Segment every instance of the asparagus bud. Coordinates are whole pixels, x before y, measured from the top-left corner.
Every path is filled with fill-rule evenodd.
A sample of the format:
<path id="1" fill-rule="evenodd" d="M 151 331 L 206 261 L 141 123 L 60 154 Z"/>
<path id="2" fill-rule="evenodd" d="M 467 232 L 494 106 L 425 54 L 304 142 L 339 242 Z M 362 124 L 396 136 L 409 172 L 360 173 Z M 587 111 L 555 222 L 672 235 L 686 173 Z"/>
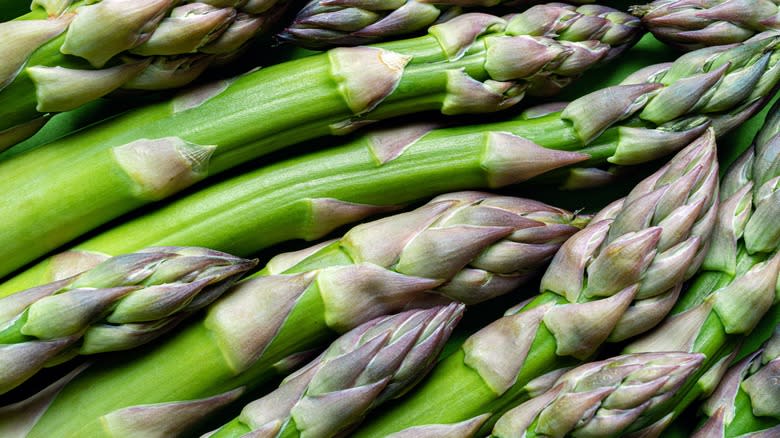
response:
<path id="1" fill-rule="evenodd" d="M 90 354 L 134 348 L 162 335 L 195 311 L 206 306 L 215 300 L 247 271 L 256 265 L 257 260 L 246 260 L 208 249 L 180 247 L 159 247 L 108 259 L 90 270 L 69 278 L 26 290 L 0 300 L 0 381 L 0 393 L 4 393 L 22 383 L 48 363 L 59 362 L 77 354 Z"/>
<path id="2" fill-rule="evenodd" d="M 668 352 L 670 353 L 643 353 L 615 357 L 605 360 L 585 364 L 565 373 L 558 380 L 553 388 L 542 395 L 532 398 L 503 415 L 497 422 L 492 433 L 493 437 L 500 438 L 561 437 L 565 436 L 588 437 L 618 436 L 636 419 L 654 408 L 677 392 L 688 378 L 703 363 L 704 355 L 698 354 Z"/>
<path id="3" fill-rule="evenodd" d="M 642 18 L 642 22 L 658 39 L 688 50 L 704 47 L 738 43 L 746 40 L 761 32 L 772 30 L 780 30 L 780 4 L 775 0 L 657 0 L 647 4 L 631 7 L 633 13 Z"/>
<path id="4" fill-rule="evenodd" d="M 709 418 L 693 437 L 698 438 L 722 438 L 739 436 L 770 437 L 780 435 L 780 383 L 777 377 L 780 373 L 780 325 L 777 325 L 772 337 L 763 347 L 730 368 L 708 400 L 703 403 L 702 410 Z"/>
<path id="5" fill-rule="evenodd" d="M 269 437 L 294 436 L 337 436 L 350 430 L 370 411 L 385 401 L 398 397 L 411 388 L 431 367 L 461 316 L 464 308 L 461 303 L 424 310 L 414 310 L 391 316 L 377 318 L 361 325 L 334 341 L 321 356 L 284 380 L 278 389 L 244 407 L 239 417 L 211 434 L 210 438 L 240 437 L 252 431 L 263 431 L 260 435 Z"/>

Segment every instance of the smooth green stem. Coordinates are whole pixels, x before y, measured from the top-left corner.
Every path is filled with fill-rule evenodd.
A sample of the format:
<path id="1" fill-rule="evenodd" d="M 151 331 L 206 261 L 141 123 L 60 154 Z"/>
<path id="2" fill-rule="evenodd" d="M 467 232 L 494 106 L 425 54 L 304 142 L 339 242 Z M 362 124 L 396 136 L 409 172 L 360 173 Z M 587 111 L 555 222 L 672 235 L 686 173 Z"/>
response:
<path id="1" fill-rule="evenodd" d="M 81 244 L 73 249 L 114 254 L 120 254 L 150 246 L 171 244 L 210 247 L 233 254 L 249 256 L 274 243 L 296 238 L 313 239 L 322 235 L 311 230 L 312 214 L 307 199 L 333 198 L 348 202 L 377 205 L 398 205 L 445 192 L 489 187 L 485 171 L 481 163 L 487 131 L 502 131 L 519 135 L 552 149 L 576 150 L 583 147 L 571 127 L 555 113 L 541 118 L 497 123 L 473 127 L 456 127 L 431 131 L 408 148 L 397 158 L 383 164 L 378 163 L 370 151 L 370 138 L 361 137 L 343 146 L 295 158 L 247 173 L 202 189 L 145 215 L 113 228 Z M 52 280 L 49 261 L 44 262 L 0 285 L 0 297 Z"/>
<path id="2" fill-rule="evenodd" d="M 239 438 L 252 431 L 251 429 L 237 418 L 235 418 L 220 428 L 212 434 L 209 438 Z"/>

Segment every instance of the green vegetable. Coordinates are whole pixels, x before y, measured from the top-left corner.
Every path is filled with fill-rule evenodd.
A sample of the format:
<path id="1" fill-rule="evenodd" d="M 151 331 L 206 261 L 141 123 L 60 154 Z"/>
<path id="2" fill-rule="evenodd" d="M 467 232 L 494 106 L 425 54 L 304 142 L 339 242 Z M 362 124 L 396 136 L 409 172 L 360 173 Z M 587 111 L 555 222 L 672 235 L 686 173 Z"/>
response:
<path id="1" fill-rule="evenodd" d="M 576 436 L 581 437 L 608 437 L 619 436 L 631 422 L 642 416 L 679 391 L 686 380 L 702 363 L 704 356 L 700 354 L 666 352 L 662 353 L 643 353 L 614 357 L 604 360 L 585 364 L 566 372 L 556 380 L 552 389 L 534 397 L 503 415 L 496 423 L 491 436 L 498 438 L 523 438 Z"/>
<path id="2" fill-rule="evenodd" d="M 88 271 L 71 276 L 63 272 L 67 278 L 23 291 L 0 300 L 0 394 L 16 387 L 47 364 L 62 362 L 78 354 L 90 354 L 134 348 L 153 340 L 182 322 L 187 316 L 211 303 L 257 263 L 207 249 L 182 247 L 159 247 L 107 259 Z M 83 266 L 63 266 L 63 271 L 80 271 Z M 65 264 L 78 263 L 82 260 L 62 260 Z M 99 255 L 92 255 L 95 261 L 104 260 Z"/>
<path id="3" fill-rule="evenodd" d="M 0 205 L 0 275 L 4 275 L 93 228 L 145 204 L 162 199 L 209 176 L 279 148 L 324 135 L 347 132 L 372 121 L 420 111 L 437 110 L 450 114 L 496 111 L 516 104 L 527 93 L 545 93 L 563 86 L 608 56 L 610 46 L 597 40 L 574 42 L 516 34 L 514 27 L 521 16 L 506 20 L 486 14 L 467 14 L 432 28 L 428 36 L 368 47 L 338 48 L 329 52 L 272 66 L 229 81 L 221 81 L 186 92 L 170 101 L 144 107 L 25 154 L 0 162 L 0 192 L 15 194 Z"/>
<path id="4" fill-rule="evenodd" d="M 693 438 L 719 438 L 743 436 L 750 434 L 754 437 L 770 437 L 780 435 L 780 382 L 776 379 L 780 371 L 780 324 L 775 329 L 774 335 L 763 347 L 729 369 L 711 396 L 702 406 L 704 413 L 710 417 L 696 433 Z"/>
<path id="5" fill-rule="evenodd" d="M 276 373 L 276 367 L 295 358 L 374 317 L 454 299 L 476 303 L 510 291 L 532 274 L 583 221 L 571 214 L 534 201 L 470 192 L 442 196 L 416 210 L 356 227 L 338 241 L 327 242 L 302 251 L 276 256 L 262 272 L 245 280 L 209 307 L 204 318 L 146 351 L 143 356 L 123 359 L 89 369 L 67 385 L 42 415 L 29 436 L 94 437 L 106 435 L 105 417 L 140 404 L 165 412 L 183 404 L 195 404 L 243 386 L 248 391 L 261 385 Z M 192 415 L 200 419 L 208 413 L 202 409 Z"/>
<path id="6" fill-rule="evenodd" d="M 249 255 L 270 244 L 293 238 L 316 239 L 336 227 L 380 210 L 376 207 L 398 204 L 448 191 L 471 188 L 506 186 L 579 161 L 581 167 L 556 178 L 567 187 L 575 188 L 611 180 L 610 174 L 594 167 L 608 163 L 627 165 L 647 162 L 678 150 L 703 132 L 710 123 L 721 134 L 742 122 L 760 109 L 774 85 L 780 80 L 779 54 L 773 48 L 780 37 L 773 36 L 760 42 L 723 49 L 689 53 L 673 64 L 661 64 L 642 69 L 621 85 L 596 91 L 565 105 L 534 108 L 515 120 L 473 126 L 431 130 L 434 126 L 424 123 L 381 131 L 361 137 L 342 147 L 302 157 L 261 169 L 207 188 L 142 217 L 119 226 L 79 245 L 74 249 L 115 254 L 155 245 L 184 244 L 207 247 L 241 255 Z M 0 285 L 1 296 L 51 280 L 51 260 Z M 54 212 L 82 217 L 78 211 L 61 211 L 48 203 L 45 218 L 55 221 Z M 15 233 L 5 238 L 17 246 L 20 241 L 42 243 L 35 232 L 27 240 Z M 324 203 L 341 207 L 328 209 L 317 208 Z M 46 226 L 35 219 L 34 223 L 44 230 Z"/>
<path id="7" fill-rule="evenodd" d="M 72 110 L 121 88 L 135 90 L 156 90 L 181 87 L 191 82 L 211 65 L 221 64 L 237 56 L 249 41 L 262 32 L 267 32 L 280 17 L 289 2 L 285 0 L 255 0 L 248 2 L 227 2 L 216 0 L 202 2 L 163 0 L 148 0 L 141 2 L 122 0 L 33 0 L 32 12 L 14 20 L 0 23 L 0 38 L 4 43 L 0 51 L 3 62 L 0 66 L 0 151 L 32 135 L 46 122 L 49 113 Z M 227 5 L 243 3 L 238 9 Z"/>
<path id="8" fill-rule="evenodd" d="M 451 6 L 498 6 L 503 0 L 486 2 L 478 0 L 470 2 L 447 0 L 432 3 L 413 0 L 397 0 L 381 2 L 344 0 L 312 0 L 297 15 L 292 23 L 278 36 L 281 40 L 312 49 L 320 49 L 338 46 L 351 46 L 367 44 L 415 32 L 431 25 L 436 21 L 442 22 L 462 13 L 461 8 Z M 627 35 L 636 35 L 637 19 L 614 8 L 596 5 L 590 5 L 578 7 L 559 3 L 550 3 L 531 7 L 523 13 L 523 20 L 517 25 L 526 35 L 545 36 L 559 35 L 562 39 L 580 41 L 590 39 L 599 39 L 613 45 L 614 55 L 630 46 L 635 41 L 626 39 Z"/>
<path id="9" fill-rule="evenodd" d="M 308 436 L 329 437 L 345 433 L 356 426 L 368 412 L 386 401 L 399 397 L 413 386 L 429 371 L 462 314 L 464 305 L 451 304 L 445 307 L 409 311 L 392 316 L 381 317 L 363 324 L 335 340 L 322 355 L 284 380 L 277 390 L 244 406 L 239 417 L 215 431 L 211 438 L 241 437 L 253 431 L 267 437 Z"/>
<path id="10" fill-rule="evenodd" d="M 780 30 L 780 4 L 775 0 L 657 0 L 650 3 L 631 7 L 632 12 L 642 18 L 642 22 L 658 39 L 688 50 L 711 46 L 744 42 L 760 32 L 771 30 Z"/>
<path id="11" fill-rule="evenodd" d="M 715 217 L 718 181 L 714 134 L 709 129 L 706 134 L 679 153 L 663 168 L 637 185 L 627 197 L 615 202 L 600 212 L 587 227 L 570 238 L 557 253 L 541 281 L 541 294 L 507 311 L 504 316 L 469 337 L 458 351 L 440 362 L 423 385 L 399 404 L 379 414 L 353 436 L 360 437 L 383 436 L 405 430 L 418 432 L 448 424 L 461 422 L 486 413 L 497 415 L 531 396 L 533 380 L 549 372 L 590 358 L 604 342 L 618 342 L 645 332 L 661 321 L 677 300 L 683 282 L 693 274 L 701 262 Z M 489 422 L 483 426 L 483 433 L 489 432 Z"/>
<path id="12" fill-rule="evenodd" d="M 665 322 L 652 332 L 628 345 L 624 351 L 631 352 L 683 351 L 703 353 L 707 358 L 700 372 L 686 385 L 681 397 L 676 397 L 669 401 L 666 418 L 655 418 L 656 423 L 649 426 L 661 429 L 699 397 L 712 391 L 728 365 L 741 337 L 750 333 L 778 299 L 780 264 L 780 224 L 777 220 L 780 207 L 780 106 L 775 105 L 750 149 L 735 162 L 723 179 L 717 223 L 702 269 Z"/>

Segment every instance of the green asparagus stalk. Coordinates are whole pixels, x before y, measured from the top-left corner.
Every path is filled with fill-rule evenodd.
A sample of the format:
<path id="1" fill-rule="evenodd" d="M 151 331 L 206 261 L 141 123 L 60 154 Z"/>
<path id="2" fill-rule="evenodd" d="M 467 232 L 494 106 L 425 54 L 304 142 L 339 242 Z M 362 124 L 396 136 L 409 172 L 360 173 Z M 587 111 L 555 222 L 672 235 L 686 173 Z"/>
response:
<path id="1" fill-rule="evenodd" d="M 213 248 L 246 257 L 269 245 L 287 239 L 320 237 L 337 226 L 360 219 L 384 207 L 401 204 L 447 191 L 506 186 L 575 163 L 583 167 L 567 175 L 564 185 L 572 189 L 609 174 L 597 169 L 608 163 L 626 165 L 641 163 L 670 154 L 692 141 L 711 124 L 721 134 L 750 117 L 763 105 L 764 99 L 780 78 L 780 66 L 776 66 L 775 37 L 729 48 L 690 53 L 671 65 L 661 63 L 631 76 L 628 83 L 594 92 L 557 108 L 546 107 L 530 110 L 514 120 L 473 126 L 438 129 L 426 123 L 380 131 L 355 139 L 342 147 L 305 156 L 260 169 L 207 188 L 139 218 L 116 227 L 77 246 L 72 250 L 113 254 L 128 252 L 149 246 L 183 244 Z M 55 257 L 0 285 L 0 296 L 48 281 L 57 265 Z M 48 204 L 46 212 L 57 210 L 61 216 L 41 216 L 53 221 L 62 221 L 64 215 L 82 215 L 71 209 L 64 211 Z M 7 259 L 0 259 L 0 268 L 15 266 Z M 10 241 L 17 245 L 20 238 L 17 232 Z"/>
<path id="2" fill-rule="evenodd" d="M 340 337 L 319 357 L 283 381 L 279 388 L 267 395 L 246 405 L 237 418 L 210 434 L 210 438 L 242 437 L 252 431 L 266 437 L 299 436 L 329 437 L 343 435 L 356 426 L 368 412 L 387 401 L 399 397 L 413 386 L 429 371 L 460 318 L 465 307 L 461 304 L 451 304 L 445 307 L 409 311 L 393 316 L 381 317 L 363 324 Z"/>
<path id="3" fill-rule="evenodd" d="M 362 45 L 412 33 L 430 26 L 436 21 L 445 21 L 461 13 L 459 6 L 493 6 L 505 2 L 501 0 L 486 2 L 481 0 L 463 1 L 446 0 L 434 2 L 411 0 L 397 0 L 386 2 L 343 0 L 312 0 L 302 9 L 291 24 L 277 36 L 280 40 L 313 49 Z M 616 54 L 630 46 L 632 42 L 627 36 L 636 34 L 637 19 L 613 8 L 596 5 L 574 6 L 561 3 L 550 3 L 531 7 L 523 13 L 523 21 L 517 24 L 524 34 L 538 36 L 559 35 L 562 39 L 579 41 L 590 39 L 599 39 L 612 45 L 612 51 Z"/>
<path id="4" fill-rule="evenodd" d="M 718 181 L 714 134 L 710 131 L 679 153 L 663 168 L 637 185 L 628 196 L 604 208 L 588 226 L 565 242 L 542 278 L 540 295 L 507 311 L 505 315 L 468 338 L 459 350 L 439 363 L 421 387 L 396 406 L 379 414 L 356 433 L 357 437 L 383 436 L 404 431 L 417 433 L 446 424 L 461 422 L 483 414 L 498 415 L 530 397 L 529 383 L 544 374 L 590 358 L 604 342 L 621 341 L 649 330 L 662 320 L 675 303 L 683 282 L 693 274 L 701 262 L 715 217 Z M 483 433 L 489 433 L 489 422 L 483 425 Z"/>
<path id="5" fill-rule="evenodd" d="M 704 47 L 742 42 L 761 32 L 780 29 L 780 3 L 775 0 L 657 0 L 647 4 L 632 6 L 631 11 L 642 19 L 643 24 L 659 39 L 680 48 L 690 50 Z"/>
<path id="6" fill-rule="evenodd" d="M 0 23 L 0 37 L 4 42 L 0 55 L 4 62 L 0 68 L 0 150 L 13 145 L 35 133 L 46 121 L 49 114 L 71 110 L 121 88 L 133 90 L 156 90 L 182 87 L 195 79 L 210 66 L 237 57 L 251 39 L 272 29 L 290 3 L 286 0 L 221 1 L 217 0 L 192 1 L 150 0 L 141 2 L 124 0 L 32 0 L 32 12 L 14 20 Z"/>
<path id="7" fill-rule="evenodd" d="M 653 420 L 636 424 L 635 429 L 645 427 L 660 431 L 696 399 L 711 392 L 722 376 L 742 336 L 749 334 L 780 296 L 780 252 L 780 225 L 776 220 L 780 203 L 780 106 L 776 105 L 769 114 L 764 126 L 756 137 L 753 147 L 743 154 L 724 177 L 721 193 L 721 204 L 710 250 L 705 259 L 702 269 L 665 322 L 651 333 L 629 344 L 624 351 L 632 352 L 687 351 L 705 354 L 706 359 L 701 371 L 687 383 L 681 396 L 672 399 L 666 409 Z"/>
<path id="8" fill-rule="evenodd" d="M 248 391 L 272 377 L 277 363 L 319 346 L 370 319 L 407 309 L 455 300 L 476 303 L 515 289 L 539 265 L 551 257 L 562 241 L 575 232 L 584 219 L 534 201 L 470 192 L 442 196 L 416 210 L 355 227 L 340 240 L 324 243 L 302 251 L 277 256 L 258 274 L 246 279 L 209 307 L 204 318 L 147 350 L 142 357 L 127 358 L 87 370 L 65 386 L 44 412 L 31 411 L 37 422 L 29 436 L 112 436 L 104 427 L 107 417 L 144 405 L 145 419 L 153 411 L 164 413 L 184 407 L 202 406 L 209 399 L 222 400 L 237 391 Z M 181 419 L 206 417 L 210 409 L 202 409 L 176 415 Z"/>
<path id="9" fill-rule="evenodd" d="M 166 102 L 139 109 L 0 164 L 0 192 L 15 194 L 0 206 L 1 276 L 103 223 L 133 209 L 168 196 L 204 178 L 284 146 L 328 134 L 342 134 L 373 121 L 418 111 L 437 110 L 450 114 L 497 111 L 518 103 L 526 92 L 546 93 L 564 86 L 608 55 L 610 45 L 598 40 L 568 41 L 518 34 L 514 27 L 522 17 L 502 18 L 476 12 L 433 27 L 427 36 L 369 47 L 338 48 L 323 54 L 283 63 L 236 78 L 200 87 Z"/>
<path id="10" fill-rule="evenodd" d="M 719 438 L 743 436 L 760 437 L 770 437 L 780 435 L 780 403 L 780 383 L 777 379 L 780 368 L 780 326 L 776 326 L 774 335 L 763 347 L 729 369 L 711 396 L 702 406 L 704 413 L 710 417 L 692 438 Z"/>
<path id="11" fill-rule="evenodd" d="M 688 378 L 703 362 L 704 356 L 700 354 L 666 352 L 662 353 L 642 353 L 614 357 L 603 361 L 587 363 L 563 374 L 547 392 L 532 398 L 501 416 L 493 429 L 491 436 L 497 438 L 524 438 L 572 436 L 581 437 L 605 437 L 620 436 L 626 426 L 678 392 Z"/>
<path id="12" fill-rule="evenodd" d="M 173 328 L 194 312 L 210 304 L 229 288 L 242 274 L 256 265 L 257 260 L 246 260 L 203 248 L 161 247 L 110 258 L 88 271 L 45 285 L 26 290 L 0 300 L 0 395 L 16 387 L 49 363 L 60 363 L 76 355 L 131 349 L 155 339 Z"/>

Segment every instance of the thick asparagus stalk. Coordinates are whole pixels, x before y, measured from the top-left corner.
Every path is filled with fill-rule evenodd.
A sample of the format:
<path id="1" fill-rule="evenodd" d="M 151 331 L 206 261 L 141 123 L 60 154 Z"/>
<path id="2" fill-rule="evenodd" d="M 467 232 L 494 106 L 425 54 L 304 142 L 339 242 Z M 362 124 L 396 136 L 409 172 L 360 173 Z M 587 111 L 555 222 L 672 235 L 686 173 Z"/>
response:
<path id="1" fill-rule="evenodd" d="M 33 0 L 32 12 L 12 21 L 0 23 L 0 38 L 4 43 L 0 51 L 3 64 L 0 68 L 0 150 L 13 145 L 35 133 L 47 121 L 47 114 L 71 110 L 120 88 L 139 90 L 155 90 L 181 87 L 191 82 L 211 65 L 236 57 L 251 38 L 272 29 L 288 5 L 288 0 L 221 1 L 217 0 L 192 1 L 148 0 L 142 2 L 122 0 L 89 1 L 85 0 Z"/>
<path id="2" fill-rule="evenodd" d="M 667 352 L 663 353 L 643 353 L 614 357 L 603 361 L 588 363 L 565 373 L 556 381 L 553 388 L 542 394 L 534 397 L 503 415 L 496 423 L 491 436 L 498 438 L 523 438 L 572 436 L 581 437 L 605 437 L 620 436 L 627 425 L 678 392 L 687 379 L 703 362 L 704 356 L 700 354 Z"/>
<path id="3" fill-rule="evenodd" d="M 780 30 L 780 2 L 772 0 L 657 0 L 650 3 L 631 7 L 632 12 L 641 18 L 644 25 L 659 39 L 681 48 L 689 50 L 712 46 L 742 42 L 761 32 L 772 30 Z"/>
<path id="4" fill-rule="evenodd" d="M 210 304 L 234 283 L 243 273 L 256 265 L 257 260 L 246 260 L 203 248 L 160 247 L 111 258 L 83 273 L 45 285 L 26 290 L 0 300 L 0 394 L 18 386 L 48 363 L 58 363 L 78 354 L 92 354 L 133 348 L 153 340 L 173 328 L 194 312 Z"/>
<path id="5" fill-rule="evenodd" d="M 761 437 L 769 438 L 780 435 L 780 382 L 777 377 L 780 372 L 780 325 L 778 325 L 772 338 L 759 350 L 733 366 L 728 370 L 711 396 L 703 405 L 703 412 L 710 417 L 692 438 L 721 438 L 742 436 Z"/>
<path id="6" fill-rule="evenodd" d="M 245 280 L 209 307 L 205 317 L 147 351 L 145 355 L 88 370 L 64 387 L 40 419 L 29 436 L 102 436 L 109 433 L 102 427 L 106 416 L 141 405 L 152 405 L 160 413 L 181 406 L 199 406 L 207 400 L 243 388 L 247 390 L 260 385 L 274 374 L 274 365 L 288 357 L 322 345 L 334 337 L 370 319 L 409 308 L 455 299 L 475 303 L 512 290 L 539 264 L 551 257 L 562 241 L 584 221 L 567 212 L 532 201 L 469 192 L 443 196 L 416 210 L 356 227 L 338 241 L 324 243 L 303 251 L 276 256 L 261 273 Z M 184 416 L 205 417 L 207 408 Z"/>
<path id="7" fill-rule="evenodd" d="M 162 199 L 206 177 L 279 148 L 319 136 L 348 132 L 366 123 L 403 114 L 431 110 L 452 114 L 496 111 L 515 105 L 526 92 L 546 93 L 563 86 L 589 68 L 600 63 L 609 53 L 610 45 L 599 40 L 567 41 L 517 34 L 513 28 L 520 15 L 507 20 L 487 14 L 467 14 L 432 28 L 427 36 L 369 47 L 338 48 L 326 53 L 272 66 L 231 80 L 207 85 L 156 105 L 147 106 L 0 164 L 0 191 L 13 194 L 0 208 L 0 245 L 2 250 L 1 276 L 94 227 L 142 205 Z"/>
<path id="8" fill-rule="evenodd" d="M 780 106 L 775 106 L 770 113 L 752 148 L 745 152 L 724 177 L 721 193 L 722 200 L 710 250 L 705 259 L 702 269 L 665 322 L 650 334 L 633 342 L 626 347 L 627 352 L 683 351 L 703 353 L 707 358 L 701 372 L 696 374 L 686 385 L 681 397 L 673 398 L 666 410 L 656 417 L 656 423 L 649 425 L 651 419 L 636 425 L 635 430 L 647 425 L 649 429 L 663 430 L 666 424 L 702 395 L 711 392 L 722 375 L 740 338 L 750 332 L 778 299 L 780 264 L 780 225 L 777 220 L 780 205 Z"/>
<path id="9" fill-rule="evenodd" d="M 485 2 L 480 0 L 470 2 L 447 0 L 432 2 L 412 0 L 400 0 L 384 2 L 330 0 L 312 0 L 297 15 L 294 21 L 278 36 L 281 40 L 312 49 L 361 45 L 415 32 L 431 25 L 436 21 L 445 21 L 460 13 L 460 6 L 485 6 Z M 578 41 L 596 39 L 612 44 L 615 54 L 630 46 L 633 40 L 627 39 L 626 35 L 635 35 L 638 22 L 635 18 L 611 8 L 597 5 L 574 6 L 561 3 L 550 3 L 531 7 L 522 14 L 523 20 L 516 23 L 517 29 L 524 34 L 538 36 L 548 36 L 559 35 L 561 39 Z M 495 0 L 489 6 L 501 4 L 503 0 Z"/>
<path id="10" fill-rule="evenodd" d="M 714 134 L 710 131 L 680 153 L 663 168 L 642 182 L 627 196 L 602 210 L 587 227 L 565 242 L 542 278 L 540 295 L 507 311 L 504 317 L 492 323 L 470 337 L 457 352 L 441 361 L 421 387 L 396 406 L 379 414 L 355 435 L 361 437 L 383 436 L 409 429 L 421 433 L 433 425 L 461 422 L 485 413 L 498 414 L 528 398 L 530 381 L 546 373 L 590 358 L 605 341 L 620 341 L 647 331 L 659 323 L 675 303 L 684 280 L 694 273 L 705 253 L 705 242 L 714 223 L 718 181 Z"/>
<path id="11" fill-rule="evenodd" d="M 367 413 L 386 401 L 399 397 L 413 386 L 429 371 L 460 318 L 465 307 L 461 304 L 451 304 L 445 307 L 409 311 L 393 316 L 381 317 L 363 324 L 340 337 L 318 358 L 284 380 L 278 389 L 244 407 L 240 416 L 208 436 L 212 438 L 240 437 L 257 430 L 263 437 L 304 436 L 330 437 L 342 435 L 355 427 Z"/>
<path id="12" fill-rule="evenodd" d="M 690 53 L 671 65 L 661 64 L 639 72 L 625 85 L 610 87 L 584 96 L 563 107 L 532 110 L 514 121 L 432 130 L 433 126 L 424 124 L 381 131 L 357 139 L 342 147 L 264 168 L 204 189 L 145 216 L 112 229 L 74 248 L 78 251 L 91 251 L 114 254 L 154 245 L 184 244 L 208 247 L 247 256 L 272 243 L 295 238 L 314 239 L 335 227 L 377 211 L 374 207 L 398 204 L 448 191 L 513 184 L 589 157 L 581 166 L 603 166 L 606 162 L 622 165 L 641 163 L 669 154 L 689 143 L 710 124 L 721 134 L 757 112 L 780 77 L 774 47 L 777 37 L 733 47 Z M 0 285 L 0 296 L 48 281 L 51 261 Z M 71 209 L 65 211 L 49 205 L 47 211 L 58 210 L 61 216 L 44 218 L 58 221 L 82 214 Z M 565 185 L 576 187 L 596 172 L 577 172 Z M 0 259 L 0 271 L 14 266 L 13 261 Z M 11 241 L 16 244 L 20 237 L 16 233 Z"/>

